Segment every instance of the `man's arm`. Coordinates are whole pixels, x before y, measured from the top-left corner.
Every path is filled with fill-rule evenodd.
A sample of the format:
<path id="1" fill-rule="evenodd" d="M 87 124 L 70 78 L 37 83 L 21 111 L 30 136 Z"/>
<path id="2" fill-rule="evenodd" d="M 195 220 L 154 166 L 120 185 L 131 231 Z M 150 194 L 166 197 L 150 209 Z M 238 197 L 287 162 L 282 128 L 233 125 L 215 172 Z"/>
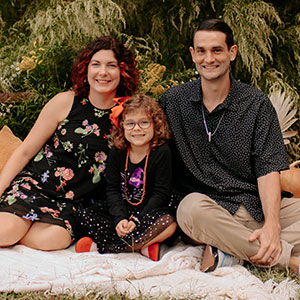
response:
<path id="1" fill-rule="evenodd" d="M 249 238 L 250 243 L 256 240 L 260 241 L 260 248 L 256 255 L 249 257 L 251 261 L 256 264 L 271 264 L 278 259 L 281 253 L 280 232 L 281 231 L 280 220 L 281 193 L 280 188 L 280 177 L 278 172 L 273 172 L 266 175 L 262 176 L 257 179 L 258 185 L 258 189 L 260 198 L 262 205 L 265 220 L 264 224 L 262 228 L 254 231 Z"/>

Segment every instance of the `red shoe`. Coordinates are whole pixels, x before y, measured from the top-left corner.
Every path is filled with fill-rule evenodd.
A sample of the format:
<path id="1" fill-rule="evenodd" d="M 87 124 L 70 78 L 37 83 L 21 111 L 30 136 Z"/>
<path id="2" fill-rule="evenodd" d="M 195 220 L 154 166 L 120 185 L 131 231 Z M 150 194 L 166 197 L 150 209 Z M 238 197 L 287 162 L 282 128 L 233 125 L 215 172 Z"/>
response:
<path id="1" fill-rule="evenodd" d="M 160 244 L 158 243 L 154 243 L 148 247 L 141 249 L 140 252 L 143 255 L 150 258 L 150 259 L 154 261 L 158 261 L 160 258 Z"/>
<path id="2" fill-rule="evenodd" d="M 83 237 L 76 243 L 75 250 L 78 253 L 88 252 L 97 251 L 97 246 L 90 237 Z"/>

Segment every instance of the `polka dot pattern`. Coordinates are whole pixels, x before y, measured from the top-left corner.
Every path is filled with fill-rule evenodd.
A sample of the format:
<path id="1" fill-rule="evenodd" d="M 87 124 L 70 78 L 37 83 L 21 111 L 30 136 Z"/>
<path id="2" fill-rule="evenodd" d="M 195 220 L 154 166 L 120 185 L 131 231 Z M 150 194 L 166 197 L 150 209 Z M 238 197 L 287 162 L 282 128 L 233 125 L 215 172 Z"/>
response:
<path id="1" fill-rule="evenodd" d="M 204 115 L 208 131 L 215 132 L 209 141 L 204 122 L 202 111 L 201 79 L 186 83 L 169 89 L 160 99 L 160 103 L 165 112 L 171 128 L 173 136 L 171 146 L 174 163 L 175 186 L 183 196 L 192 192 L 200 192 L 206 194 L 231 213 L 235 214 L 241 203 L 245 206 L 254 219 L 259 222 L 264 219 L 257 187 L 257 178 L 274 171 L 280 171 L 288 168 L 288 161 L 276 112 L 272 104 L 266 95 L 258 89 L 237 81 L 231 75 L 231 89 L 226 99 L 210 113 L 204 106 Z"/>

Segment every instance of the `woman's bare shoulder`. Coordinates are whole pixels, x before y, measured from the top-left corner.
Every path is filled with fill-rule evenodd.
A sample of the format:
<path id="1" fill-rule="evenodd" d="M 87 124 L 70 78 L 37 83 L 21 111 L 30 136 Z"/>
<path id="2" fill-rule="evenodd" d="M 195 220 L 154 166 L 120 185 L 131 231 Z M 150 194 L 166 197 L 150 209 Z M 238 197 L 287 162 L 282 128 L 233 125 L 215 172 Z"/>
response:
<path id="1" fill-rule="evenodd" d="M 69 113 L 71 109 L 74 99 L 75 93 L 72 91 L 68 91 L 64 92 L 61 92 L 56 95 L 51 99 L 49 101 L 46 105 L 45 108 L 49 113 L 56 113 L 57 116 L 59 121 L 61 121 L 65 119 Z"/>

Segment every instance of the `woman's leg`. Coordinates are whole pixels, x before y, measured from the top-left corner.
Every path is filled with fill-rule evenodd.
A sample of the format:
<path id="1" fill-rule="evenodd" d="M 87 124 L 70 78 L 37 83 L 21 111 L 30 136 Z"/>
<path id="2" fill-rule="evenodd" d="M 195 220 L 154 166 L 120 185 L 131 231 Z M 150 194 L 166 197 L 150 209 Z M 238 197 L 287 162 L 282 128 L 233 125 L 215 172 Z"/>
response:
<path id="1" fill-rule="evenodd" d="M 0 247 L 8 247 L 13 245 L 17 243 L 21 239 L 25 236 L 29 229 L 32 224 L 32 221 L 23 218 L 7 212 L 0 212 Z"/>
<path id="2" fill-rule="evenodd" d="M 177 227 L 177 226 L 176 222 L 173 222 L 163 231 L 159 234 L 153 239 L 149 241 L 142 247 L 142 249 L 147 247 L 153 244 L 158 242 L 159 243 L 163 242 L 165 240 L 170 237 L 174 234 Z"/>
<path id="3" fill-rule="evenodd" d="M 62 226 L 45 223 L 39 222 L 34 222 L 33 224 L 23 238 L 19 242 L 20 244 L 39 250 L 43 250 L 47 251 L 64 249 L 68 247 L 72 242 L 71 236 L 67 230 Z"/>

